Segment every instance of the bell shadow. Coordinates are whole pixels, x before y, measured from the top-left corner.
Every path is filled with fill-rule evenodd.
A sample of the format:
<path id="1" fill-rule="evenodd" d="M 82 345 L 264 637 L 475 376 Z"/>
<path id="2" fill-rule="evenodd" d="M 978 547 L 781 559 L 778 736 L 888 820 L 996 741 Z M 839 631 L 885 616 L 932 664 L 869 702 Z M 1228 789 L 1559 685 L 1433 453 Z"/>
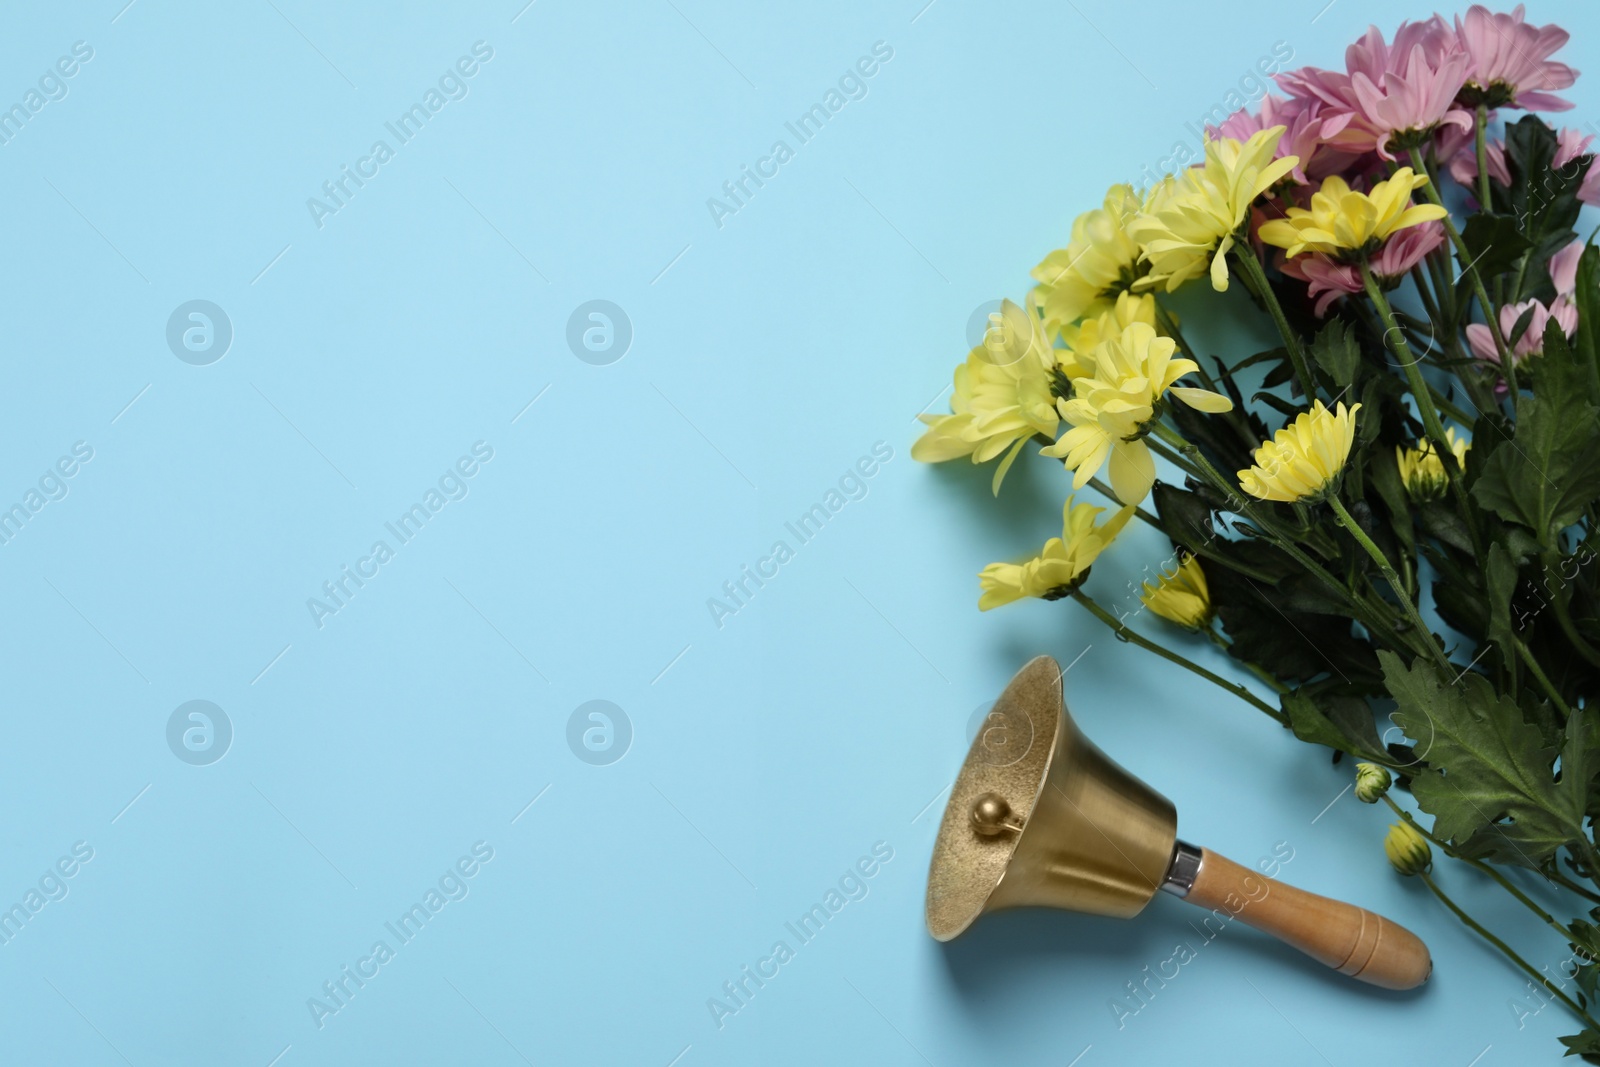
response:
<path id="1" fill-rule="evenodd" d="M 1002 1034 L 1032 1015 L 1031 1001 L 1038 993 L 1040 979 L 1069 966 L 1081 976 L 1091 974 L 1104 986 L 1106 999 L 1118 995 L 1123 981 L 1137 977 L 1140 966 L 1165 959 L 1171 950 L 1169 933 L 1157 925 L 1041 908 L 1022 908 L 985 915 L 955 940 L 938 945 L 937 952 L 955 996 L 950 999 L 976 1025 Z"/>
<path id="2" fill-rule="evenodd" d="M 1133 921 L 1038 908 L 1022 908 L 985 915 L 956 939 L 938 946 L 938 956 L 956 996 L 951 999 L 979 1025 L 1002 1031 L 1014 1024 L 1003 1005 L 1035 995 L 1039 976 L 1071 964 L 1073 970 L 1096 975 L 1106 999 L 1129 998 L 1125 982 L 1141 983 L 1173 957 L 1179 944 L 1194 954 L 1167 983 L 1181 983 L 1181 975 L 1207 969 L 1207 962 L 1224 956 L 1251 961 L 1251 970 L 1268 977 L 1278 970 L 1296 971 L 1327 985 L 1329 994 L 1406 1007 L 1429 990 L 1431 982 L 1407 991 L 1384 990 L 1345 976 L 1265 933 L 1246 926 L 1238 917 L 1222 924 L 1209 913 L 1160 893 Z"/>

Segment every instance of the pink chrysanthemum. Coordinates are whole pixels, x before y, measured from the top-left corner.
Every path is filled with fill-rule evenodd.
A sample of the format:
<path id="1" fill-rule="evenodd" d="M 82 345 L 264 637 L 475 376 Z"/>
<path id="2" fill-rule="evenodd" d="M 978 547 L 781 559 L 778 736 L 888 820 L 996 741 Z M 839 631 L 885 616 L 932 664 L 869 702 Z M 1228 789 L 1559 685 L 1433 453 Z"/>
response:
<path id="1" fill-rule="evenodd" d="M 1356 264 L 1339 262 L 1323 254 L 1306 254 L 1284 260 L 1281 264 L 1283 274 L 1308 282 L 1308 295 L 1315 299 L 1315 315 L 1323 317 L 1334 300 L 1343 295 L 1361 293 L 1365 288 Z M 1371 260 L 1371 270 L 1381 281 L 1388 282 L 1402 277 L 1445 241 L 1445 231 L 1438 221 L 1430 221 L 1396 233 L 1384 243 Z"/>
<path id="2" fill-rule="evenodd" d="M 1440 131 L 1436 141 L 1437 157 L 1448 161 L 1448 169 L 1453 178 L 1470 192 L 1475 192 L 1478 170 L 1473 132 L 1447 127 Z M 1592 155 L 1590 148 L 1595 136 L 1585 136 L 1574 128 L 1564 128 L 1558 132 L 1557 148 L 1552 160 L 1551 168 L 1560 173 L 1579 158 Z M 1491 178 L 1503 186 L 1509 187 L 1511 182 L 1503 140 L 1491 139 L 1485 144 Z M 1591 166 L 1586 172 L 1577 197 L 1585 203 L 1600 204 L 1600 167 Z"/>
<path id="3" fill-rule="evenodd" d="M 1527 357 L 1541 354 L 1548 322 L 1555 321 L 1569 340 L 1576 334 L 1579 315 L 1574 299 L 1578 265 L 1584 246 L 1581 241 L 1574 241 L 1550 258 L 1548 268 L 1557 295 L 1548 307 L 1538 300 L 1530 300 L 1504 306 L 1500 310 L 1499 320 L 1502 336 L 1509 340 L 1519 319 L 1531 308 L 1533 313 L 1525 330 L 1512 347 L 1512 362 L 1519 366 Z M 1498 364 L 1499 358 L 1490 330 L 1484 324 L 1472 323 L 1465 328 L 1472 353 L 1480 359 Z"/>
<path id="4" fill-rule="evenodd" d="M 1589 148 L 1595 137 L 1581 135 L 1579 131 L 1571 128 L 1563 128 L 1558 135 L 1558 145 L 1552 161 L 1552 168 L 1559 172 L 1581 157 L 1592 156 Z M 1600 169 L 1591 162 L 1578 192 L 1578 200 L 1591 204 L 1600 204 Z"/>
<path id="5" fill-rule="evenodd" d="M 1511 14 L 1493 14 L 1481 5 L 1473 5 L 1463 18 L 1456 18 L 1456 35 L 1469 58 L 1463 100 L 1469 104 L 1487 103 L 1490 107 L 1503 106 L 1529 110 L 1557 111 L 1571 109 L 1572 103 L 1547 91 L 1565 89 L 1573 85 L 1578 72 L 1566 65 L 1548 58 L 1567 43 L 1570 34 L 1556 25 L 1534 26 L 1524 22 L 1524 5 L 1518 4 Z"/>
<path id="6" fill-rule="evenodd" d="M 1436 158 L 1444 161 L 1452 178 L 1470 192 L 1475 194 L 1478 170 L 1474 131 L 1450 125 L 1439 128 L 1435 141 Z M 1487 141 L 1486 148 L 1490 177 L 1501 185 L 1508 187 L 1511 183 L 1503 140 L 1491 139 Z M 1490 121 L 1496 117 L 1491 112 Z"/>
<path id="7" fill-rule="evenodd" d="M 1469 60 L 1454 31 L 1437 15 L 1423 22 L 1402 22 L 1390 44 L 1375 26 L 1346 50 L 1346 73 L 1307 67 L 1275 76 L 1279 85 L 1295 97 L 1320 100 L 1328 107 L 1328 118 L 1349 113 L 1351 121 L 1330 140 L 1338 147 L 1359 152 L 1376 150 L 1385 160 L 1392 160 L 1391 141 L 1412 142 L 1446 123 L 1470 130 L 1473 118 L 1454 101 L 1466 79 Z"/>
<path id="8" fill-rule="evenodd" d="M 1303 184 L 1343 170 L 1354 161 L 1358 153 L 1343 151 L 1332 143 L 1354 117 L 1350 112 L 1334 112 L 1319 99 L 1300 97 L 1283 98 L 1269 93 L 1262 98 L 1259 113 L 1252 114 L 1247 108 L 1236 111 L 1219 126 L 1208 126 L 1207 131 L 1214 137 L 1229 137 L 1244 142 L 1259 131 L 1281 125 L 1287 127 L 1275 150 L 1275 159 L 1294 155 L 1301 161 L 1291 172 L 1296 181 Z"/>

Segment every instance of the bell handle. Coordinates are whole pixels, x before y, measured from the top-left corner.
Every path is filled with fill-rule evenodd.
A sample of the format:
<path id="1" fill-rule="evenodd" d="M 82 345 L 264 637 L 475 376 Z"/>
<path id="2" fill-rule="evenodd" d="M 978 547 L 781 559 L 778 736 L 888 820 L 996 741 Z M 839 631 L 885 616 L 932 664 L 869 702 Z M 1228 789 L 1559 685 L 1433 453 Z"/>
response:
<path id="1" fill-rule="evenodd" d="M 1208 849 L 1201 849 L 1201 861 L 1185 900 L 1206 910 L 1218 910 L 1277 938 L 1343 974 L 1382 988 L 1400 990 L 1418 987 L 1432 974 L 1430 951 L 1418 937 L 1400 925 L 1357 906 L 1323 897 L 1265 877 Z"/>

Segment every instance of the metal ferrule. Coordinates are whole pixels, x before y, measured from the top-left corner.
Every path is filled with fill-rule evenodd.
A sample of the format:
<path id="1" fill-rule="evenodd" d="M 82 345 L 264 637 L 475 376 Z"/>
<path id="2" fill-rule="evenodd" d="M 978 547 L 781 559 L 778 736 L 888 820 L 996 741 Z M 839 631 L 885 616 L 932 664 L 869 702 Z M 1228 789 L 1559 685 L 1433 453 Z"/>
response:
<path id="1" fill-rule="evenodd" d="M 1203 854 L 1201 849 L 1181 840 L 1176 840 L 1168 870 L 1161 889 L 1181 898 L 1186 897 L 1192 888 L 1201 868 Z"/>

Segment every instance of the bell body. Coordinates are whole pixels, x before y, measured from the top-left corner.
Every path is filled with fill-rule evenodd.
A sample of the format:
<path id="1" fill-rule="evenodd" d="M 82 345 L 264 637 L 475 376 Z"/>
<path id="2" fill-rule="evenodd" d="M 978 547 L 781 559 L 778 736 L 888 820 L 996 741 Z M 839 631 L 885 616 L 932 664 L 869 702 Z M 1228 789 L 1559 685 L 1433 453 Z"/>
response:
<path id="1" fill-rule="evenodd" d="M 940 940 L 952 939 L 985 912 L 1017 906 L 1045 906 L 1116 917 L 1130 917 L 1141 911 L 1162 884 L 1172 858 L 1176 835 L 1176 812 L 1170 801 L 1116 764 L 1080 732 L 1064 708 L 1061 670 L 1053 658 L 1036 657 L 1012 679 L 975 739 L 953 788 L 934 850 L 926 902 L 929 931 Z"/>
<path id="2" fill-rule="evenodd" d="M 1176 841 L 1176 813 L 1173 803 L 1119 766 L 1079 732 L 1072 720 L 1064 714 L 1049 766 L 1006 871 L 985 905 L 984 911 L 1021 906 L 1045 906 L 1126 919 L 1139 913 L 1163 884 Z"/>

